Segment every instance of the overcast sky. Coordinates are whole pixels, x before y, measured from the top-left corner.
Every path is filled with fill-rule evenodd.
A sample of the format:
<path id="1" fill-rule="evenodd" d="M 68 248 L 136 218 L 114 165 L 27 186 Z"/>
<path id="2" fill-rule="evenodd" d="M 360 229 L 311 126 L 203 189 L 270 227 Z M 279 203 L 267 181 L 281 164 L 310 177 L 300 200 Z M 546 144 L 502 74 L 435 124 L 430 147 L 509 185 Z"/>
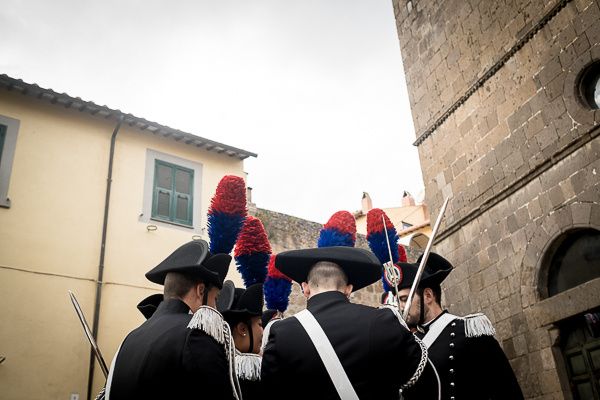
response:
<path id="1" fill-rule="evenodd" d="M 399 206 L 404 189 L 417 195 L 423 187 L 417 152 L 412 144 L 415 136 L 406 89 L 391 0 L 196 0 L 192 1 L 124 0 L 85 1 L 81 0 L 0 0 L 0 73 L 132 114 L 217 141 L 258 153 L 258 159 L 247 159 L 245 165 L 256 206 L 324 223 L 333 211 L 359 209 L 363 190 L 369 192 L 376 207 Z"/>

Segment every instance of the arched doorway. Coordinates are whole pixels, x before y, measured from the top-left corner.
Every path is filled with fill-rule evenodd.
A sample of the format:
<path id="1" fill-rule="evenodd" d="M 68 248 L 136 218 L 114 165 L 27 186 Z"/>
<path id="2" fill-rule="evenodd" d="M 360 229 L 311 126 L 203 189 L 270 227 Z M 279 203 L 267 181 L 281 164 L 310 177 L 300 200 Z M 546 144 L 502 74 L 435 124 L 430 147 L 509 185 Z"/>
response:
<path id="1" fill-rule="evenodd" d="M 600 308 L 596 308 L 556 323 L 560 330 L 559 346 L 563 357 L 573 398 L 579 400 L 600 400 Z M 600 231 L 590 228 L 581 228 L 568 231 L 558 237 L 552 244 L 545 255 L 544 260 L 547 270 L 547 284 L 541 287 L 545 292 L 542 297 L 553 297 L 560 293 L 578 286 L 593 279 L 600 277 Z"/>

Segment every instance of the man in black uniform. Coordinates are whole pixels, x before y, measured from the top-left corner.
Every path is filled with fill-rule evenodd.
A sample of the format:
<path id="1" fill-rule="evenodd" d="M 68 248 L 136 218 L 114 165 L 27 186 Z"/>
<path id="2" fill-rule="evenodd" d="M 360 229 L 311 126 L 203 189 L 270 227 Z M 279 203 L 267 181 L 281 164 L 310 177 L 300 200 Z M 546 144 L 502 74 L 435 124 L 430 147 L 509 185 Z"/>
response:
<path id="1" fill-rule="evenodd" d="M 234 381 L 230 375 L 230 359 L 227 349 L 225 324 L 220 314 L 214 309 L 216 297 L 227 273 L 231 257 L 226 254 L 209 254 L 207 242 L 200 240 L 187 243 L 179 248 L 156 267 L 145 275 L 150 281 L 164 285 L 164 299 L 145 322 L 126 337 L 118 350 L 110 370 L 106 389 L 108 400 L 132 399 L 174 399 L 195 398 L 228 399 L 235 398 Z M 191 311 L 201 329 L 187 328 L 193 323 Z"/>
<path id="2" fill-rule="evenodd" d="M 441 308 L 441 283 L 453 269 L 450 262 L 438 254 L 430 253 L 407 318 L 407 323 L 417 328 L 417 334 L 428 347 L 430 358 L 435 365 L 440 378 L 442 389 L 442 400 L 461 400 L 465 399 L 480 400 L 516 400 L 523 399 L 523 395 L 510 365 L 498 342 L 494 338 L 495 331 L 489 319 L 484 314 L 476 314 L 460 317 L 451 314 Z M 397 284 L 400 306 L 404 308 L 421 259 L 416 264 L 399 263 L 401 281 Z"/>
<path id="3" fill-rule="evenodd" d="M 348 302 L 351 293 L 375 282 L 381 277 L 382 266 L 374 255 L 366 250 L 348 247 L 326 247 L 324 248 L 288 251 L 277 255 L 276 266 L 284 274 L 302 285 L 304 294 L 308 299 L 307 308 L 294 316 L 273 323 L 263 355 L 262 370 L 262 380 L 266 399 L 303 399 L 307 398 L 324 399 L 398 399 L 400 389 L 404 386 L 419 384 L 436 394 L 426 399 L 437 399 L 437 381 L 419 379 L 424 370 L 430 370 L 425 349 L 408 330 L 398 313 L 389 308 L 379 309 Z M 305 385 L 301 391 L 298 385 Z"/>

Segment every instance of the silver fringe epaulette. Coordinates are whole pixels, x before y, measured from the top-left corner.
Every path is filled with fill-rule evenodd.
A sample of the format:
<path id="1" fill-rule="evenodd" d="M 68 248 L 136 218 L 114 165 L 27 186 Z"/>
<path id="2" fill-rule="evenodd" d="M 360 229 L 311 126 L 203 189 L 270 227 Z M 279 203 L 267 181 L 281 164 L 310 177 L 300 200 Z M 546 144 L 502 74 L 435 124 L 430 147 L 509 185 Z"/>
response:
<path id="1" fill-rule="evenodd" d="M 495 329 L 487 316 L 481 313 L 477 313 L 475 314 L 471 314 L 463 317 L 465 325 L 465 337 L 495 336 Z"/>
<path id="2" fill-rule="evenodd" d="M 225 321 L 221 313 L 209 306 L 201 306 L 193 315 L 187 327 L 190 329 L 195 329 L 200 330 L 215 339 L 219 344 L 223 345 L 227 359 L 229 368 L 229 376 L 234 400 L 242 400 L 241 390 L 237 376 L 236 370 L 235 351 L 235 346 L 229 326 Z"/>
<path id="3" fill-rule="evenodd" d="M 206 306 L 202 306 L 194 313 L 187 327 L 191 329 L 195 329 L 200 330 L 212 337 L 220 344 L 225 344 L 225 335 L 224 326 L 225 322 L 222 315 L 214 308 Z"/>
<path id="4" fill-rule="evenodd" d="M 256 354 L 250 353 L 242 353 L 236 350 L 235 361 L 238 380 L 255 381 L 260 380 L 261 376 L 261 369 L 262 357 Z"/>

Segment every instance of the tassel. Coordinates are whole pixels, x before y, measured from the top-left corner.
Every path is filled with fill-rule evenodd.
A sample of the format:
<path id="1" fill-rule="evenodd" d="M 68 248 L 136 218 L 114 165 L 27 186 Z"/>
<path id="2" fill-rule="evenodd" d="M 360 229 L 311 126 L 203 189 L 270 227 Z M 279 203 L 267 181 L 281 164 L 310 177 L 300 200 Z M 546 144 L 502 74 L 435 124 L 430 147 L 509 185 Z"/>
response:
<path id="1" fill-rule="evenodd" d="M 256 381 L 260 380 L 261 374 L 261 365 L 262 357 L 256 354 L 246 353 L 241 353 L 236 351 L 235 359 L 237 376 L 239 380 Z"/>
<path id="2" fill-rule="evenodd" d="M 219 344 L 225 344 L 224 324 L 226 325 L 221 314 L 216 310 L 211 307 L 203 306 L 199 310 L 194 313 L 188 325 L 188 328 L 201 330 L 215 339 Z"/>
<path id="3" fill-rule="evenodd" d="M 464 317 L 465 325 L 465 333 L 466 337 L 492 336 L 495 335 L 495 329 L 487 316 L 481 313 L 476 313 Z"/>

